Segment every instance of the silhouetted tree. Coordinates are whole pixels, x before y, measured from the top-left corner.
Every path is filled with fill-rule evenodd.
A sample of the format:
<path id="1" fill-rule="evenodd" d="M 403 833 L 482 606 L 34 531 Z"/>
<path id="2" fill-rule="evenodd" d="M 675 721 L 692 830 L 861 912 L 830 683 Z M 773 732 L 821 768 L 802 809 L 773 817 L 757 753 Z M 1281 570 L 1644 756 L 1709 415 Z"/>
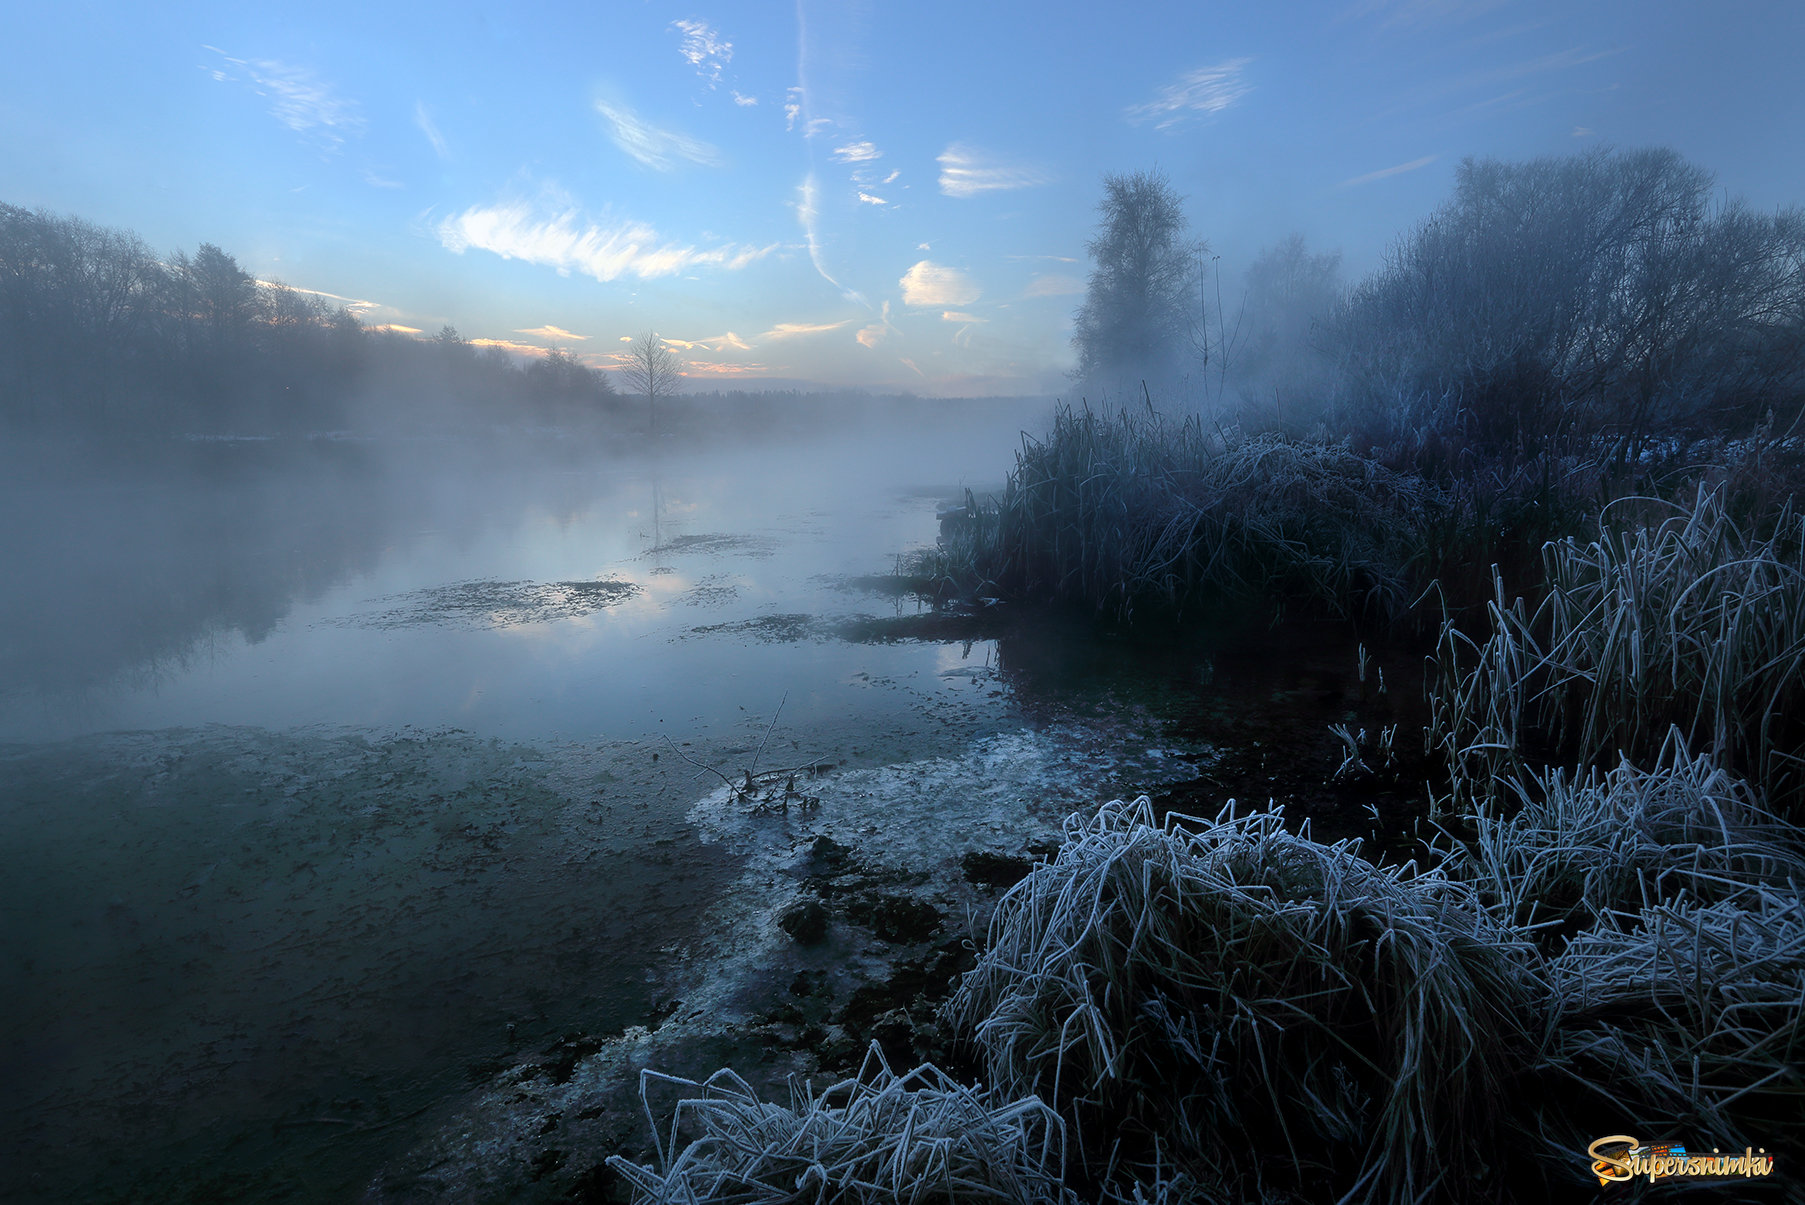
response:
<path id="1" fill-rule="evenodd" d="M 1084 301 L 1077 313 L 1073 343 L 1079 358 L 1073 377 L 1090 381 L 1148 378 L 1168 383 L 1200 356 L 1201 343 L 1190 337 L 1201 317 L 1200 291 L 1205 243 L 1187 237 L 1188 223 L 1182 211 L 1182 199 L 1159 171 L 1105 175 L 1098 233 L 1086 246 L 1095 262 Z"/>
<path id="2" fill-rule="evenodd" d="M 622 371 L 623 377 L 633 392 L 646 397 L 648 403 L 649 429 L 656 433 L 658 401 L 676 395 L 681 383 L 676 356 L 667 344 L 653 331 L 646 331 L 630 345 L 627 364 Z"/>

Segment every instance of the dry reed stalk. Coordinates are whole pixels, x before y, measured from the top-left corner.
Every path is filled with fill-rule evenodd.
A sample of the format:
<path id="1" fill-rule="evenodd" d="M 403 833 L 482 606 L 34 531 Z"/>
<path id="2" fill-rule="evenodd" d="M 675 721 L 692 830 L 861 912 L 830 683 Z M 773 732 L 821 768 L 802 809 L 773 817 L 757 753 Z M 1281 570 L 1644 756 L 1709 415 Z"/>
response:
<path id="1" fill-rule="evenodd" d="M 1532 613 L 1520 599 L 1507 604 L 1501 578 L 1488 611 L 1491 632 L 1482 644 L 1445 625 L 1431 687 L 1430 746 L 1439 749 L 1453 770 L 1457 801 L 1473 806 L 1489 793 L 1491 780 L 1523 773 L 1525 739 L 1537 734 L 1580 767 L 1607 764 L 1620 756 L 1648 762 L 1677 726 L 1686 744 L 1749 779 L 1772 810 L 1796 818 L 1805 806 L 1805 518 L 1784 510 L 1768 540 L 1748 538 L 1727 516 L 1720 492 L 1701 488 L 1692 507 L 1657 525 L 1619 533 L 1603 529 L 1598 540 L 1583 547 L 1570 539 L 1545 545 L 1546 594 Z"/>
<path id="2" fill-rule="evenodd" d="M 899 1076 L 891 1071 L 874 1042 L 859 1075 L 816 1094 L 792 1083 L 790 1107 L 765 1102 L 734 1072 L 722 1069 L 703 1083 L 642 1072 L 641 1097 L 658 1143 L 662 1171 L 614 1156 L 607 1162 L 626 1179 L 639 1203 L 711 1202 L 715 1205 L 768 1205 L 812 1201 L 912 1205 L 996 1202 L 1011 1205 L 1072 1205 L 1074 1199 L 1063 1183 L 1064 1129 L 1059 1117 L 1033 1097 L 1008 1100 L 958 1084 L 930 1063 Z M 698 1093 L 679 1100 L 663 1135 L 647 1099 L 647 1087 L 656 1081 Z M 680 1144 L 685 1129 L 696 1135 Z"/>
<path id="3" fill-rule="evenodd" d="M 1124 412 L 1111 416 L 1061 409 L 1046 440 L 1025 439 L 1004 494 L 950 526 L 929 566 L 964 591 L 1075 602 L 1124 620 L 1147 608 L 1179 614 L 1202 603 L 1245 599 L 1300 600 L 1336 614 L 1368 612 L 1389 618 L 1401 612 L 1424 584 L 1426 517 L 1446 509 L 1446 498 L 1422 480 L 1398 474 L 1338 443 L 1289 441 L 1271 434 L 1244 437 L 1206 429 L 1195 417 L 1179 422 Z"/>
<path id="4" fill-rule="evenodd" d="M 1334 1184 L 1380 1199 L 1409 1200 L 1430 1190 L 1452 1199 L 1485 1186 L 1450 1174 L 1435 1151 L 1484 1149 L 1499 1139 L 1506 1089 L 1531 1058 L 1529 1032 L 1540 1013 L 1531 948 L 1484 914 L 1467 888 L 1433 871 L 1374 866 L 1357 856 L 1357 843 L 1320 844 L 1284 830 L 1278 813 L 1227 814 L 1210 823 L 1177 816 L 1156 826 L 1147 799 L 1106 805 L 1093 820 L 1072 819 L 1057 861 L 1038 868 L 998 904 L 987 950 L 947 1008 L 953 1020 L 976 1038 L 994 1083 L 1050 1101 L 1075 1124 L 1088 1158 L 1100 1159 L 1122 1135 L 1163 1151 L 1204 1184 L 1232 1185 L 1237 1193 Z"/>
<path id="5" fill-rule="evenodd" d="M 1551 1094 L 1544 1126 L 1579 1132 L 1672 1134 L 1740 1150 L 1743 1144 L 1790 1150 L 1794 1164 L 1805 1152 L 1805 904 L 1796 890 L 1750 889 L 1731 902 L 1663 904 L 1631 914 L 1614 914 L 1574 940 L 1548 967 L 1556 1004 L 1548 1057 L 1566 1083 Z"/>
<path id="6" fill-rule="evenodd" d="M 1767 887 L 1796 891 L 1805 886 L 1805 834 L 1756 806 L 1744 784 L 1718 767 L 1708 755 L 1689 756 L 1676 730 L 1654 766 L 1645 771 L 1624 762 L 1605 775 L 1592 770 L 1573 778 L 1558 769 L 1505 783 L 1515 805 L 1507 819 L 1489 802 L 1473 814 L 1474 836 L 1468 845 L 1452 847 L 1443 867 L 1471 884 L 1503 923 L 1527 930 L 1548 926 L 1561 930 L 1597 921 L 1607 913 L 1673 901 L 1683 895 L 1695 901 L 1733 901 Z"/>

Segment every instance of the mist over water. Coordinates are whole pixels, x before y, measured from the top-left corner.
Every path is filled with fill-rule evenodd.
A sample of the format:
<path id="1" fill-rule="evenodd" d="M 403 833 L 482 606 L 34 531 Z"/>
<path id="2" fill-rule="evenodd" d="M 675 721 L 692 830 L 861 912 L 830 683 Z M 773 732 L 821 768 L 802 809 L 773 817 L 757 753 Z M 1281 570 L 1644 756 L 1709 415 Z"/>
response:
<path id="1" fill-rule="evenodd" d="M 874 767 L 946 753 L 1021 726 L 992 642 L 869 638 L 924 606 L 892 585 L 899 556 L 934 541 L 938 506 L 993 487 L 1022 431 L 1043 425 L 1046 404 L 973 403 L 924 421 L 850 425 L 791 443 L 664 447 L 617 457 L 557 444 L 508 452 L 345 440 L 195 442 L 172 456 L 102 470 L 24 459 L 8 477 L 6 547 L 4 693 L 0 697 L 0 829 L 8 929 L 1 950 L 7 1145 L 32 1153 L 8 1170 L 8 1191 L 46 1199 L 186 1199 L 254 1179 L 312 1199 L 348 1192 L 462 1090 L 472 1069 L 567 1032 L 645 1022 L 660 1008 L 656 969 L 732 877 L 743 850 L 698 842 L 685 814 L 717 781 L 692 765 Z"/>

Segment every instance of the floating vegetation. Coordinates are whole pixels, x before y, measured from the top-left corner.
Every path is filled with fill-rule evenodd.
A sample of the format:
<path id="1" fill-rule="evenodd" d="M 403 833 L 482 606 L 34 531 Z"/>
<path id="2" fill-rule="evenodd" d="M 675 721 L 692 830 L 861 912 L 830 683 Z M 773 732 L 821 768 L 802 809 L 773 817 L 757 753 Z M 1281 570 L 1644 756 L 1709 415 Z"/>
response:
<path id="1" fill-rule="evenodd" d="M 1455 1173 L 1447 1151 L 1502 1166 L 1507 1088 L 1533 1061 L 1532 1029 L 1541 1013 L 1534 949 L 1478 907 L 1469 888 L 1436 872 L 1370 864 L 1349 841 L 1326 846 L 1285 830 L 1277 812 L 1224 816 L 1212 823 L 1175 816 L 1158 825 L 1144 799 L 1107 804 L 1092 820 L 1072 817 L 1056 861 L 1038 867 L 1002 899 L 991 923 L 988 947 L 947 1008 L 949 1016 L 980 1048 L 992 1086 L 1015 1095 L 1038 1094 L 1073 1122 L 1089 1160 L 1125 1161 L 1142 1178 L 1163 1158 L 1201 1184 L 1249 1200 L 1270 1189 L 1346 1192 L 1395 1201 L 1491 1192 L 1468 1168 Z M 1092 1163 L 1093 1177 L 1120 1171 Z"/>
<path id="2" fill-rule="evenodd" d="M 741 589 L 732 578 L 722 575 L 714 575 L 700 581 L 681 596 L 678 601 L 685 605 L 712 607 L 719 607 L 737 600 L 741 594 Z"/>
<path id="3" fill-rule="evenodd" d="M 831 626 L 816 616 L 805 613 L 782 613 L 761 616 L 751 619 L 696 626 L 688 630 L 691 636 L 740 635 L 768 643 L 797 643 L 805 641 L 822 641 L 832 638 Z"/>
<path id="4" fill-rule="evenodd" d="M 648 557 L 667 555 L 694 554 L 717 555 L 728 553 L 762 558 L 771 557 L 777 548 L 777 541 L 767 537 L 725 533 L 707 533 L 674 537 L 648 550 L 644 555 Z"/>
<path id="5" fill-rule="evenodd" d="M 436 586 L 378 600 L 389 608 L 345 618 L 341 623 L 369 628 L 388 629 L 433 625 L 497 629 L 583 617 L 637 596 L 643 589 L 629 580 L 605 580 L 550 582 L 479 580 Z"/>
<path id="6" fill-rule="evenodd" d="M 817 1093 L 792 1081 L 790 1106 L 765 1102 L 732 1070 L 718 1071 L 703 1083 L 643 1072 L 640 1095 L 658 1144 L 661 1169 L 614 1156 L 608 1160 L 644 1205 L 706 1201 L 729 1205 L 768 1205 L 804 1201 L 871 1203 L 955 1202 L 1065 1205 L 1076 1200 L 1063 1186 L 1065 1131 L 1057 1114 L 1033 1097 L 1014 1100 L 960 1085 L 930 1062 L 900 1076 L 891 1071 L 874 1042 L 858 1075 Z M 671 1084 L 697 1093 L 677 1101 L 668 1131 L 661 1132 L 646 1096 L 651 1083 Z M 679 1130 L 698 1135 L 679 1147 Z"/>

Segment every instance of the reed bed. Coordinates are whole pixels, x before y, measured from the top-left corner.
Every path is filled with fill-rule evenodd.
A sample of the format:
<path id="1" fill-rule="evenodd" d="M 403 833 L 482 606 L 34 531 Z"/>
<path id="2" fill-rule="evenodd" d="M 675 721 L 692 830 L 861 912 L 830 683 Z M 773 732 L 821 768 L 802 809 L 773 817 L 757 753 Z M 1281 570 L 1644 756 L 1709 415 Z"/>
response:
<path id="1" fill-rule="evenodd" d="M 1013 1205 L 1076 1205 L 1064 1184 L 1065 1128 L 1056 1113 L 1032 1097 L 1009 1100 L 958 1084 L 930 1063 L 899 1076 L 891 1071 L 874 1042 L 859 1075 L 817 1093 L 792 1081 L 790 1106 L 764 1102 L 734 1071 L 722 1069 L 703 1083 L 642 1072 L 641 1097 L 658 1143 L 662 1171 L 615 1156 L 607 1161 L 626 1181 L 641 1205 L 710 1202 L 719 1205 L 772 1205 L 810 1201 L 918 1205 L 960 1205 L 992 1202 Z M 697 1093 L 678 1100 L 667 1131 L 661 1132 L 646 1095 L 653 1082 Z"/>
<path id="2" fill-rule="evenodd" d="M 1563 1082 L 1549 1092 L 1542 1122 L 1547 1133 L 1566 1136 L 1624 1133 L 1672 1134 L 1739 1151 L 1746 1145 L 1782 1149 L 1795 1177 L 1805 1147 L 1805 920 L 1805 903 L 1796 892 L 1756 888 L 1732 902 L 1661 904 L 1630 915 L 1614 914 L 1572 940 L 1549 967 L 1556 1008 L 1548 1057 Z"/>
<path id="3" fill-rule="evenodd" d="M 1636 910 L 1683 897 L 1704 902 L 1740 900 L 1767 887 L 1797 891 L 1805 886 L 1805 834 L 1756 806 L 1745 784 L 1718 767 L 1708 755 L 1689 756 L 1675 731 L 1656 764 L 1646 771 L 1624 762 L 1609 773 L 1548 771 L 1504 784 L 1515 805 L 1507 819 L 1495 805 L 1483 804 L 1473 816 L 1474 835 L 1470 843 L 1451 847 L 1443 868 L 1470 883 L 1501 922 L 1527 931 L 1548 928 L 1555 937 L 1596 922 L 1612 911 Z"/>
<path id="4" fill-rule="evenodd" d="M 1544 545 L 1545 594 L 1533 611 L 1520 599 L 1507 602 L 1500 577 L 1488 613 L 1490 633 L 1478 641 L 1445 624 L 1431 685 L 1430 742 L 1453 767 L 1457 802 L 1482 803 L 1492 781 L 1526 771 L 1525 744 L 1539 740 L 1559 761 L 1582 766 L 1604 766 L 1622 756 L 1644 763 L 1657 756 L 1673 727 L 1689 745 L 1751 781 L 1771 809 L 1794 820 L 1805 813 L 1805 518 L 1784 508 L 1767 539 L 1748 537 L 1729 516 L 1720 491 L 1701 487 L 1693 504 L 1663 522 L 1617 533 L 1604 526 L 1598 539 L 1584 547 L 1570 539 Z"/>
<path id="5" fill-rule="evenodd" d="M 1049 1101 L 1073 1123 L 1091 1175 L 1109 1184 L 1134 1175 L 1159 1153 L 1199 1184 L 1238 1200 L 1295 1188 L 1316 1199 L 1328 1188 L 1376 1200 L 1454 1199 L 1488 1190 L 1471 1165 L 1502 1140 L 1506 1088 L 1533 1059 L 1530 1032 L 1541 1013 L 1533 947 L 1491 919 L 1464 885 L 1413 867 L 1376 867 L 1358 856 L 1356 843 L 1321 844 L 1286 831 L 1278 813 L 1225 814 L 1211 823 L 1175 816 L 1158 825 L 1144 799 L 1108 804 L 1091 820 L 1072 817 L 1058 859 L 1037 869 L 999 901 L 986 950 L 947 1006 L 950 1018 L 974 1037 L 994 1085 Z M 1450 1150 L 1474 1158 L 1451 1175 Z"/>
<path id="6" fill-rule="evenodd" d="M 1124 412 L 1106 416 L 1064 407 L 1045 441 L 1026 438 L 1002 498 L 969 505 L 961 521 L 949 523 L 931 567 L 965 594 L 1037 598 L 1074 604 L 1126 621 L 1147 610 L 1179 615 L 1204 604 L 1262 599 L 1294 600 L 1334 614 L 1399 615 L 1427 583 L 1424 535 L 1430 517 L 1449 509 L 1445 495 L 1435 487 L 1355 453 L 1343 442 L 1294 442 L 1272 434 L 1246 436 L 1206 429 L 1195 417 L 1176 421 Z"/>

